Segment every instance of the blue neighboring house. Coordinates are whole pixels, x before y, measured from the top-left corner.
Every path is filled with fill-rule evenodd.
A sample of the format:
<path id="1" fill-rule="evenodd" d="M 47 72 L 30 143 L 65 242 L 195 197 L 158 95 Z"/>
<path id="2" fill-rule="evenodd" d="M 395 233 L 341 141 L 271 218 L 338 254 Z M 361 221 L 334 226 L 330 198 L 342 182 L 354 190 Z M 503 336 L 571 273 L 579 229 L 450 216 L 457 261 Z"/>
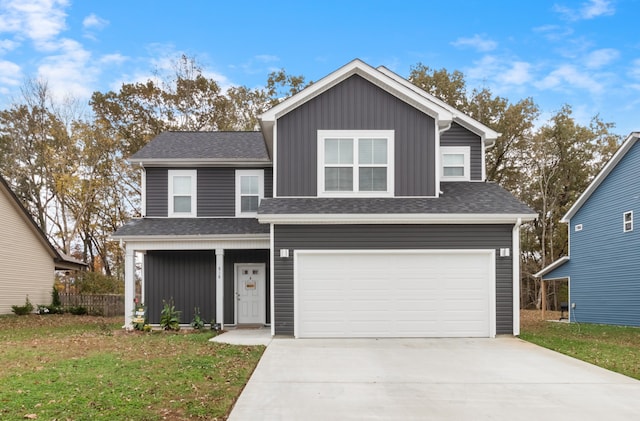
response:
<path id="1" fill-rule="evenodd" d="M 635 227 L 634 220 L 640 213 L 640 131 L 630 134 L 620 148 L 561 220 L 569 226 L 569 256 L 562 257 L 535 275 L 545 280 L 569 279 L 570 321 L 620 325 L 640 326 L 640 227 Z"/>

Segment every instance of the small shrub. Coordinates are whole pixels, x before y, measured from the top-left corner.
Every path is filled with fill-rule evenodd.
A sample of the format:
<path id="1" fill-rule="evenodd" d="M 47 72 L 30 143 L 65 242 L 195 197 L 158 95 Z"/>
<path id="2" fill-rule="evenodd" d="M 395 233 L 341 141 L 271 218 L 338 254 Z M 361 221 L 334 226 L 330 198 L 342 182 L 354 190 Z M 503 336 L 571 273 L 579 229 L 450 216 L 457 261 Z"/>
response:
<path id="1" fill-rule="evenodd" d="M 84 315 L 88 314 L 88 311 L 86 307 L 82 306 L 72 306 L 68 308 L 69 313 L 70 313 L 74 315 Z"/>
<path id="2" fill-rule="evenodd" d="M 194 307 L 194 314 L 193 319 L 191 323 L 191 326 L 196 330 L 202 330 L 204 327 L 204 321 L 201 317 L 200 312 L 198 307 Z"/>
<path id="3" fill-rule="evenodd" d="M 62 304 L 60 298 L 58 289 L 54 286 L 52 292 L 52 296 L 51 307 L 62 307 Z"/>
<path id="4" fill-rule="evenodd" d="M 176 310 L 173 300 L 172 298 L 169 303 L 163 300 L 163 308 L 161 312 L 160 325 L 164 330 L 171 330 L 176 331 L 180 330 L 180 319 L 181 311 Z"/>
<path id="5" fill-rule="evenodd" d="M 42 315 L 57 314 L 64 314 L 64 308 L 60 306 L 46 305 L 38 305 L 36 310 L 36 314 Z"/>
<path id="6" fill-rule="evenodd" d="M 34 307 L 33 306 L 29 300 L 28 295 L 27 295 L 24 306 L 12 305 L 12 312 L 16 314 L 17 315 L 25 315 L 29 314 L 33 311 Z"/>

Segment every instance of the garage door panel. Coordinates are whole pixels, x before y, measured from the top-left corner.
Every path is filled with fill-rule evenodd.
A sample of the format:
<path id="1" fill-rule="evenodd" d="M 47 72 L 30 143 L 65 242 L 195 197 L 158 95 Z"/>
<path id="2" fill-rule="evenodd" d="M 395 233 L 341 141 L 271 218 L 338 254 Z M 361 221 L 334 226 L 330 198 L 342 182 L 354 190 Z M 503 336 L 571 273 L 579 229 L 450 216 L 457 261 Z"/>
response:
<path id="1" fill-rule="evenodd" d="M 493 253 L 488 251 L 414 252 L 350 252 L 305 252 L 296 256 L 295 294 L 296 298 L 296 335 L 300 337 L 421 337 L 476 336 L 485 337 L 490 335 L 491 305 L 495 266 Z"/>

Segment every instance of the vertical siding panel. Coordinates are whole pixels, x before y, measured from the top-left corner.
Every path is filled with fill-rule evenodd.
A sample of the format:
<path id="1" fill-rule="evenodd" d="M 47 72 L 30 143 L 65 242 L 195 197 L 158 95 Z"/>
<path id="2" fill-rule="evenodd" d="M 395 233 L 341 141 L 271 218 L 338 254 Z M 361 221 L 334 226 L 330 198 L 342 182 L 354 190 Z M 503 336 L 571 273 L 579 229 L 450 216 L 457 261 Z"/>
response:
<path id="1" fill-rule="evenodd" d="M 166 217 L 168 214 L 168 168 L 152 168 L 145 168 L 146 174 L 146 208 L 147 216 L 152 217 Z"/>
<path id="2" fill-rule="evenodd" d="M 169 301 L 173 298 L 177 310 L 181 311 L 181 323 L 187 324 L 192 321 L 195 307 L 199 307 L 201 315 L 205 321 L 210 321 L 215 315 L 215 256 L 209 249 L 199 251 L 148 251 L 145 256 L 145 288 L 146 304 L 150 323 L 156 324 L 160 322 L 160 314 L 163 307 L 163 300 Z"/>
<path id="3" fill-rule="evenodd" d="M 288 113 L 278 120 L 278 191 L 280 196 L 315 196 L 317 188 L 317 130 L 395 130 L 396 153 L 395 166 L 395 188 L 397 196 L 431 196 L 435 194 L 434 158 L 435 144 L 435 123 L 433 119 L 357 75 L 354 75 L 322 94 Z"/>
<path id="4" fill-rule="evenodd" d="M 497 249 L 504 247 L 512 248 L 512 225 L 506 225 L 327 225 L 295 226 L 279 225 L 275 228 L 274 261 L 275 324 L 276 334 L 293 335 L 293 259 L 282 259 L 278 257 L 280 248 L 287 248 L 292 252 L 297 249 L 361 249 L 365 250 L 380 249 Z M 496 329 L 498 334 L 511 334 L 513 330 L 513 313 L 512 259 L 496 257 Z"/>

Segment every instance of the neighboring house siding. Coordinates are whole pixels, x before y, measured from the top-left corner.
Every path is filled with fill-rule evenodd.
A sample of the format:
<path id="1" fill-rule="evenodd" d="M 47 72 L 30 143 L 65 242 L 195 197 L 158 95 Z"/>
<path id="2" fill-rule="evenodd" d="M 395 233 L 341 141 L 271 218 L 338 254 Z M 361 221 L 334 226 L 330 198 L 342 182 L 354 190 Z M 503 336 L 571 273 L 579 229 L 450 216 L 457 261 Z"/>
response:
<path id="1" fill-rule="evenodd" d="M 24 305 L 27 294 L 32 305 L 51 303 L 51 294 L 54 281 L 54 265 L 53 258 L 28 221 L 21 215 L 21 211 L 14 204 L 12 199 L 0 185 L 0 248 L 2 255 L 0 262 L 0 286 L 3 290 L 0 294 L 0 314 L 10 314 L 12 305 Z"/>
<path id="2" fill-rule="evenodd" d="M 270 324 L 270 277 L 269 250 L 225 250 L 224 261 L 224 274 L 225 282 L 224 289 L 225 293 L 224 314 L 224 324 L 235 324 L 235 307 L 236 299 L 234 294 L 235 274 L 235 263 L 264 263 L 266 271 L 266 292 L 265 290 L 266 303 L 265 307 L 266 311 L 266 322 Z"/>
<path id="3" fill-rule="evenodd" d="M 180 320 L 182 324 L 189 324 L 192 320 L 194 312 L 194 307 L 198 307 L 202 318 L 207 322 L 215 317 L 216 290 L 215 285 L 215 251 L 210 250 L 194 251 L 148 251 L 145 255 L 145 304 L 147 308 L 149 322 L 155 324 L 159 323 L 164 301 L 174 300 L 176 309 L 182 312 Z"/>
<path id="4" fill-rule="evenodd" d="M 317 130 L 395 130 L 395 196 L 435 196 L 435 120 L 359 76 L 354 75 L 327 91 L 283 116 L 277 121 L 277 196 L 317 196 Z"/>
<path id="5" fill-rule="evenodd" d="M 290 253 L 297 249 L 469 249 L 497 249 L 505 247 L 512 248 L 512 225 L 309 225 L 275 225 L 274 230 L 274 278 L 275 334 L 293 335 L 294 321 L 293 258 L 279 258 L 280 249 L 285 248 L 290 249 Z M 496 257 L 496 324 L 497 334 L 513 334 L 513 286 L 512 259 Z"/>
<path id="6" fill-rule="evenodd" d="M 166 217 L 168 214 L 168 172 L 167 168 L 146 168 L 146 216 L 151 217 Z"/>
<path id="7" fill-rule="evenodd" d="M 572 321 L 640 326 L 640 181 L 640 142 L 637 142 L 627 153 L 570 221 L 570 262 L 571 266 L 570 279 L 571 302 L 576 304 L 576 309 L 572 311 Z M 623 214 L 627 211 L 633 211 L 634 221 L 634 229 L 630 232 L 623 232 Z M 575 232 L 575 224 L 583 224 L 583 231 Z"/>
<path id="8" fill-rule="evenodd" d="M 467 129 L 453 122 L 451 128 L 441 134 L 440 141 L 441 146 L 470 146 L 470 176 L 471 180 L 482 180 L 482 154 L 483 154 L 481 138 Z"/>
<path id="9" fill-rule="evenodd" d="M 235 217 L 235 174 L 236 168 L 197 168 L 197 217 Z M 166 217 L 168 213 L 168 168 L 162 168 L 148 167 L 146 171 L 146 207 L 147 217 Z M 264 170 L 264 197 L 272 197 L 273 187 L 273 172 L 271 167 L 266 168 L 252 168 Z"/>

